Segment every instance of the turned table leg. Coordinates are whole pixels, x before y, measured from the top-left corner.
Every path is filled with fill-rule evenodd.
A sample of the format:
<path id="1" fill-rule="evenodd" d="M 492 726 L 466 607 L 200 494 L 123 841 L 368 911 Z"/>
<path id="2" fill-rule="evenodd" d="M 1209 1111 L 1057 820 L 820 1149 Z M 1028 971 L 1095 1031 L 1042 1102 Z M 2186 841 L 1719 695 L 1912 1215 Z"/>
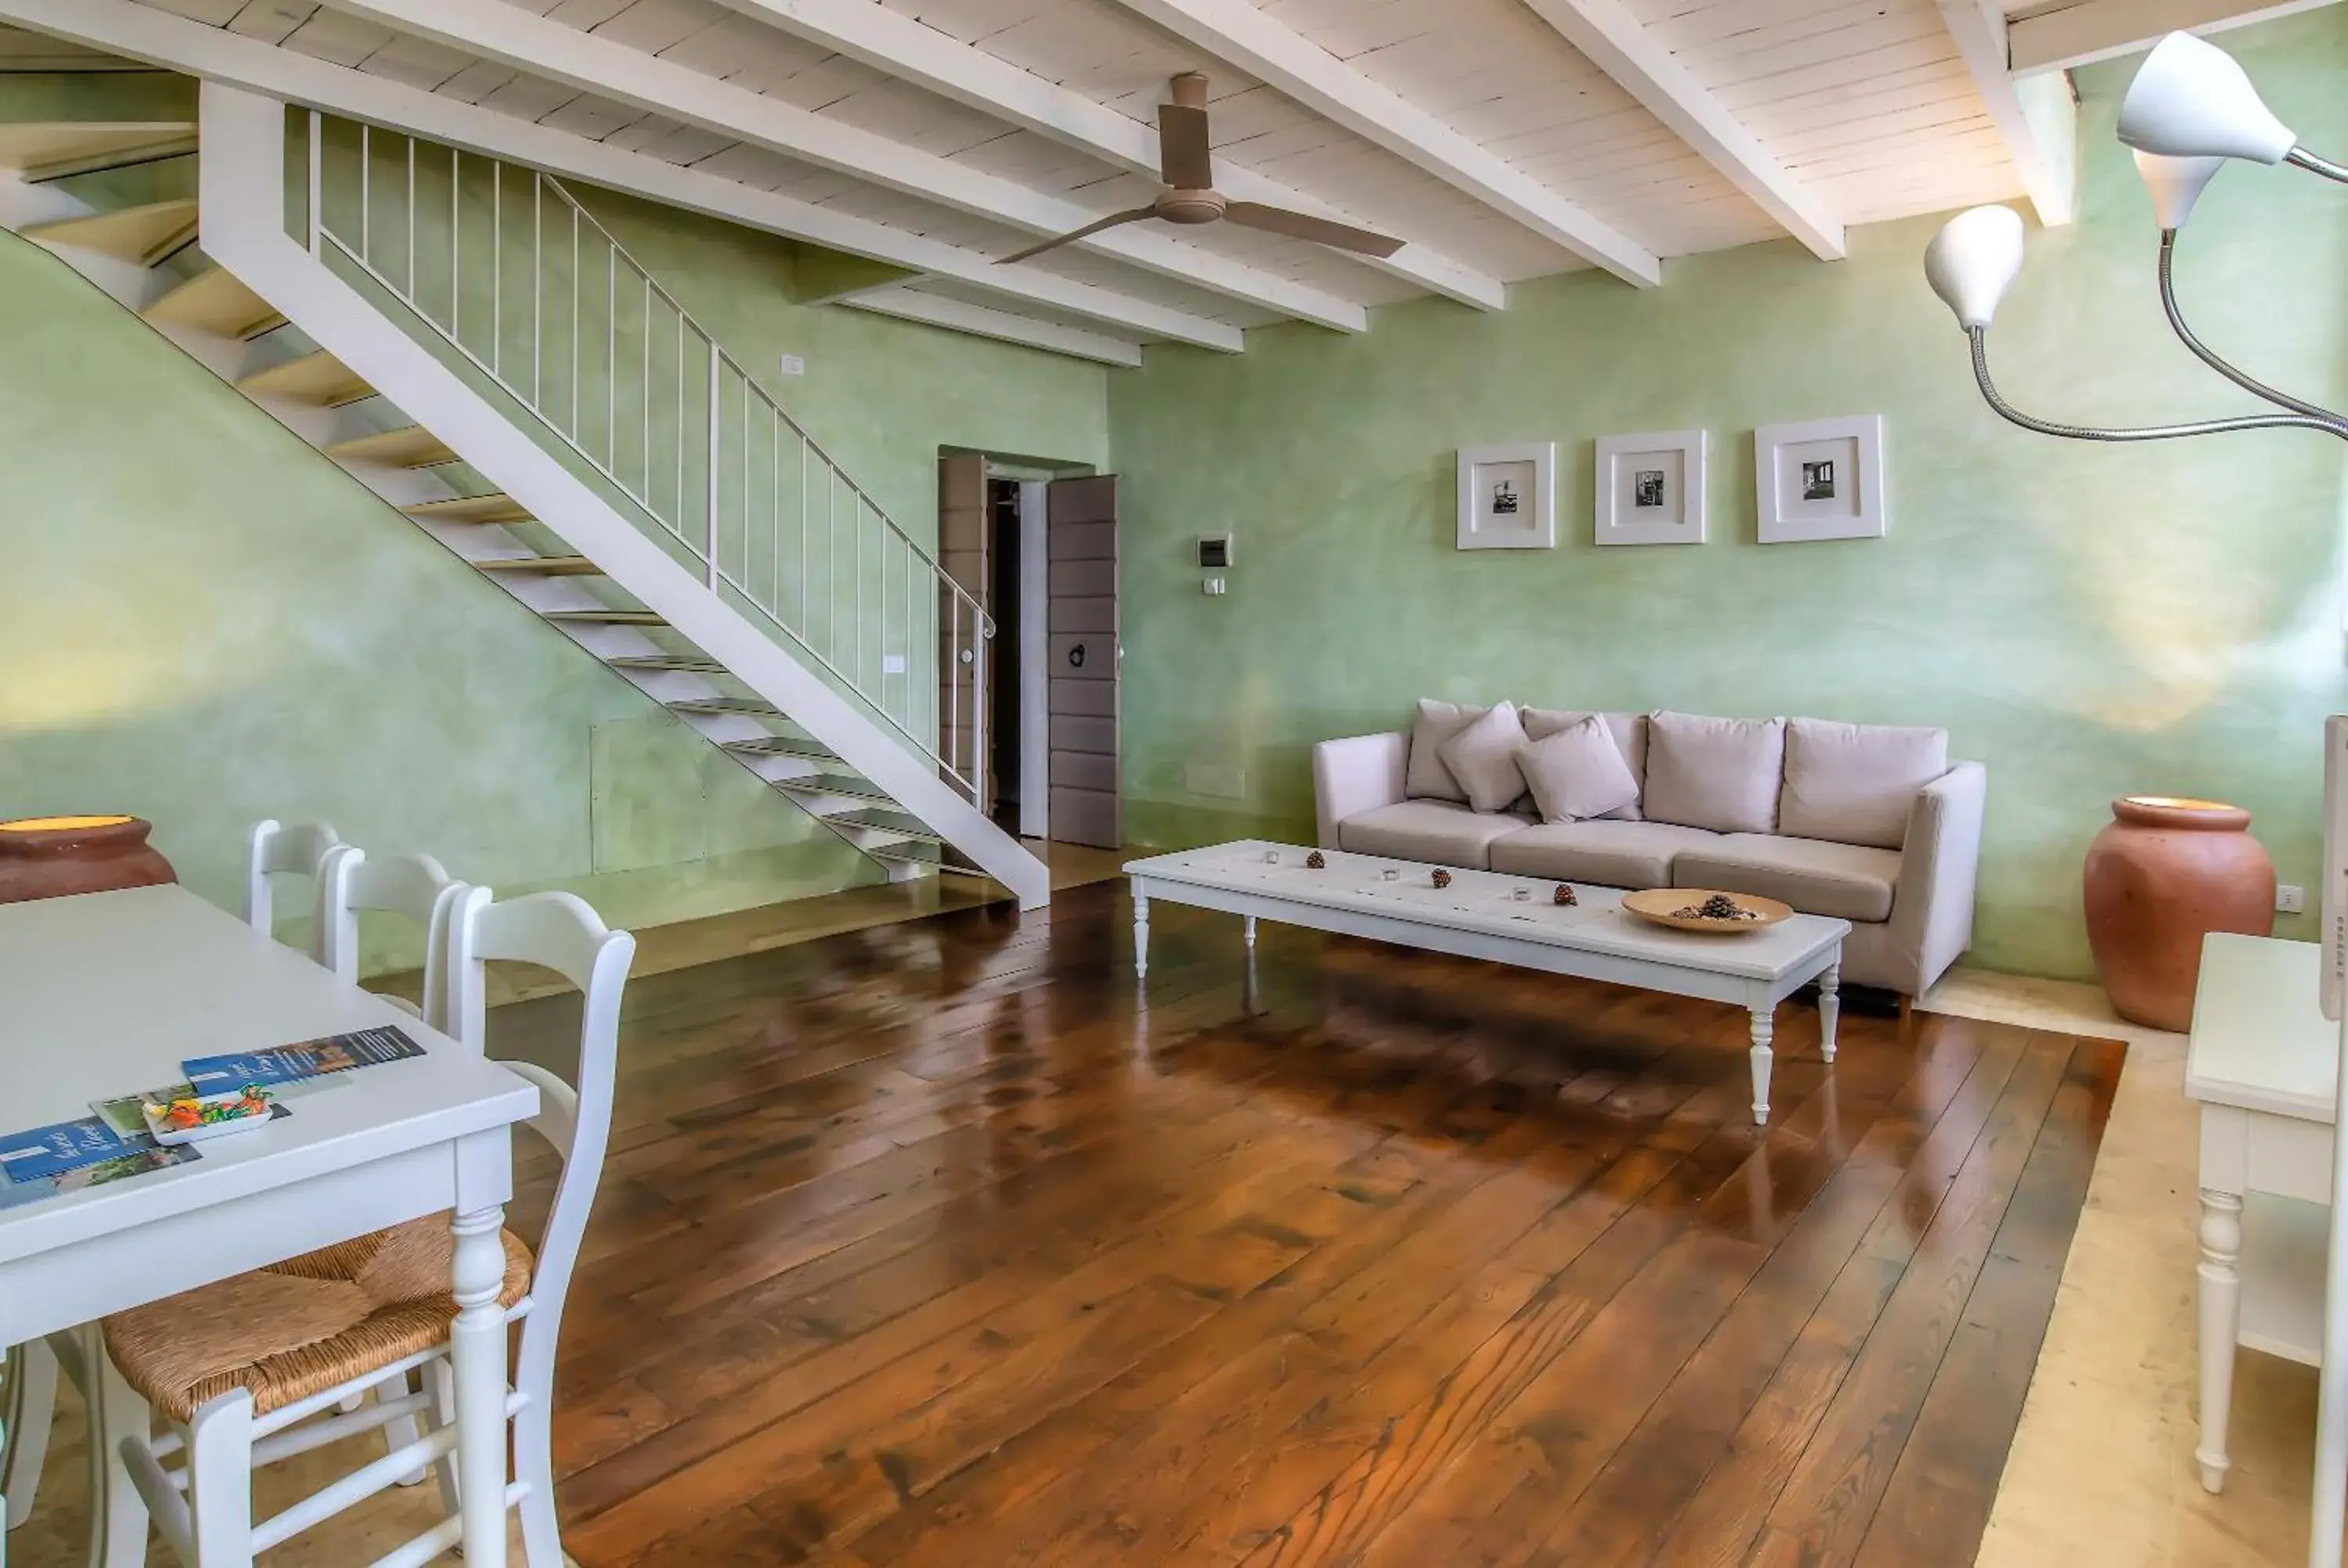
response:
<path id="1" fill-rule="evenodd" d="M 1818 978 L 1818 1009 L 1820 1020 L 1822 1057 L 1830 1063 L 1836 1061 L 1839 1009 L 1838 985 L 1839 981 L 1839 962 L 1827 968 Z"/>
<path id="2" fill-rule="evenodd" d="M 1769 1114 L 1769 1092 L 1773 1063 L 1774 1007 L 1754 1009 L 1751 1013 L 1751 1040 L 1750 1061 L 1753 1094 L 1753 1118 L 1756 1125 L 1766 1124 Z"/>
<path id="3" fill-rule="evenodd" d="M 2219 1493 L 2230 1465 L 2227 1438 L 2240 1317 L 2240 1283 L 2238 1268 L 2241 1246 L 2241 1196 L 2205 1187 L 2200 1192 L 2199 1289 L 2199 1440 L 2196 1451 L 2205 1491 Z"/>
<path id="4" fill-rule="evenodd" d="M 1136 892 L 1133 898 L 1134 915 L 1135 970 L 1138 979 L 1146 979 L 1148 965 L 1148 902 L 1146 895 Z"/>

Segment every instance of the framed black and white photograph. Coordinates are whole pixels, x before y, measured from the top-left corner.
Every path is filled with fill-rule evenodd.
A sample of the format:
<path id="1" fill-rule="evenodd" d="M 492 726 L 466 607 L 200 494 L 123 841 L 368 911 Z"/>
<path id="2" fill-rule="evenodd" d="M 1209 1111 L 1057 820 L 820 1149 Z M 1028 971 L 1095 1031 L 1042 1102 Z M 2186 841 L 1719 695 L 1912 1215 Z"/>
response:
<path id="1" fill-rule="evenodd" d="M 1701 429 L 1601 437 L 1597 444 L 1595 542 L 1601 545 L 1702 544 L 1705 539 L 1706 436 Z"/>
<path id="2" fill-rule="evenodd" d="M 1457 544 L 1458 549 L 1555 548 L 1554 443 L 1530 443 L 1461 449 L 1458 454 Z"/>
<path id="3" fill-rule="evenodd" d="M 1760 543 L 1884 538 L 1888 518 L 1881 415 L 1867 415 L 1763 426 L 1756 431 L 1756 479 Z"/>

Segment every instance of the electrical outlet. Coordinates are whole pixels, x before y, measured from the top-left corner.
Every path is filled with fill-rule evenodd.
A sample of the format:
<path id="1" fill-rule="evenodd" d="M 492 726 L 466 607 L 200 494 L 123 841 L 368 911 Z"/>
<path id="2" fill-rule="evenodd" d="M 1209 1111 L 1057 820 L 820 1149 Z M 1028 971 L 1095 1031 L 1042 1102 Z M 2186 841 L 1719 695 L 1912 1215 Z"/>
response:
<path id="1" fill-rule="evenodd" d="M 2305 913 L 2305 897 L 2304 889 L 2298 886 L 2281 885 L 2277 887 L 2275 906 L 2278 912 L 2296 915 Z"/>
<path id="2" fill-rule="evenodd" d="M 800 377 L 806 374 L 807 363 L 805 357 L 799 354 L 787 354 L 780 356 L 779 364 L 780 374 L 786 377 Z"/>

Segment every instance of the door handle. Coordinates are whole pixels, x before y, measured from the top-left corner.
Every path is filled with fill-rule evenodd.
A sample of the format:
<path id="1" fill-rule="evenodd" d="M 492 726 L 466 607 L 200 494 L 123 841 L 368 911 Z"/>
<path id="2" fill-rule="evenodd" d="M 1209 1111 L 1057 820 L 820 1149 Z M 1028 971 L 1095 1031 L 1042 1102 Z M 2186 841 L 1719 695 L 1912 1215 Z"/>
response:
<path id="1" fill-rule="evenodd" d="M 1086 649 L 1085 643 L 1079 642 L 1071 646 L 1066 656 L 1068 664 L 1073 668 L 1082 669 L 1086 661 Z"/>

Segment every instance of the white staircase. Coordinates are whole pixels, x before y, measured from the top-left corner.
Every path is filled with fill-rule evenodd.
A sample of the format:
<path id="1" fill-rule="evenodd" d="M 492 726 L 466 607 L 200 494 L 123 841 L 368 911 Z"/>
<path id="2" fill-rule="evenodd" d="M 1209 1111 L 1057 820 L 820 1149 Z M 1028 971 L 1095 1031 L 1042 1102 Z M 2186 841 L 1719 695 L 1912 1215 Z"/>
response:
<path id="1" fill-rule="evenodd" d="M 977 601 L 877 505 L 555 179 L 532 169 L 287 108 L 273 99 L 205 83 L 198 125 L 151 122 L 0 128 L 0 220 L 52 249 L 536 613 L 899 878 L 938 873 L 992 876 L 1030 908 L 1049 898 L 1047 868 L 985 815 L 983 688 L 991 624 Z M 201 144 L 200 199 L 93 211 L 51 183 L 74 172 L 190 155 Z"/>

